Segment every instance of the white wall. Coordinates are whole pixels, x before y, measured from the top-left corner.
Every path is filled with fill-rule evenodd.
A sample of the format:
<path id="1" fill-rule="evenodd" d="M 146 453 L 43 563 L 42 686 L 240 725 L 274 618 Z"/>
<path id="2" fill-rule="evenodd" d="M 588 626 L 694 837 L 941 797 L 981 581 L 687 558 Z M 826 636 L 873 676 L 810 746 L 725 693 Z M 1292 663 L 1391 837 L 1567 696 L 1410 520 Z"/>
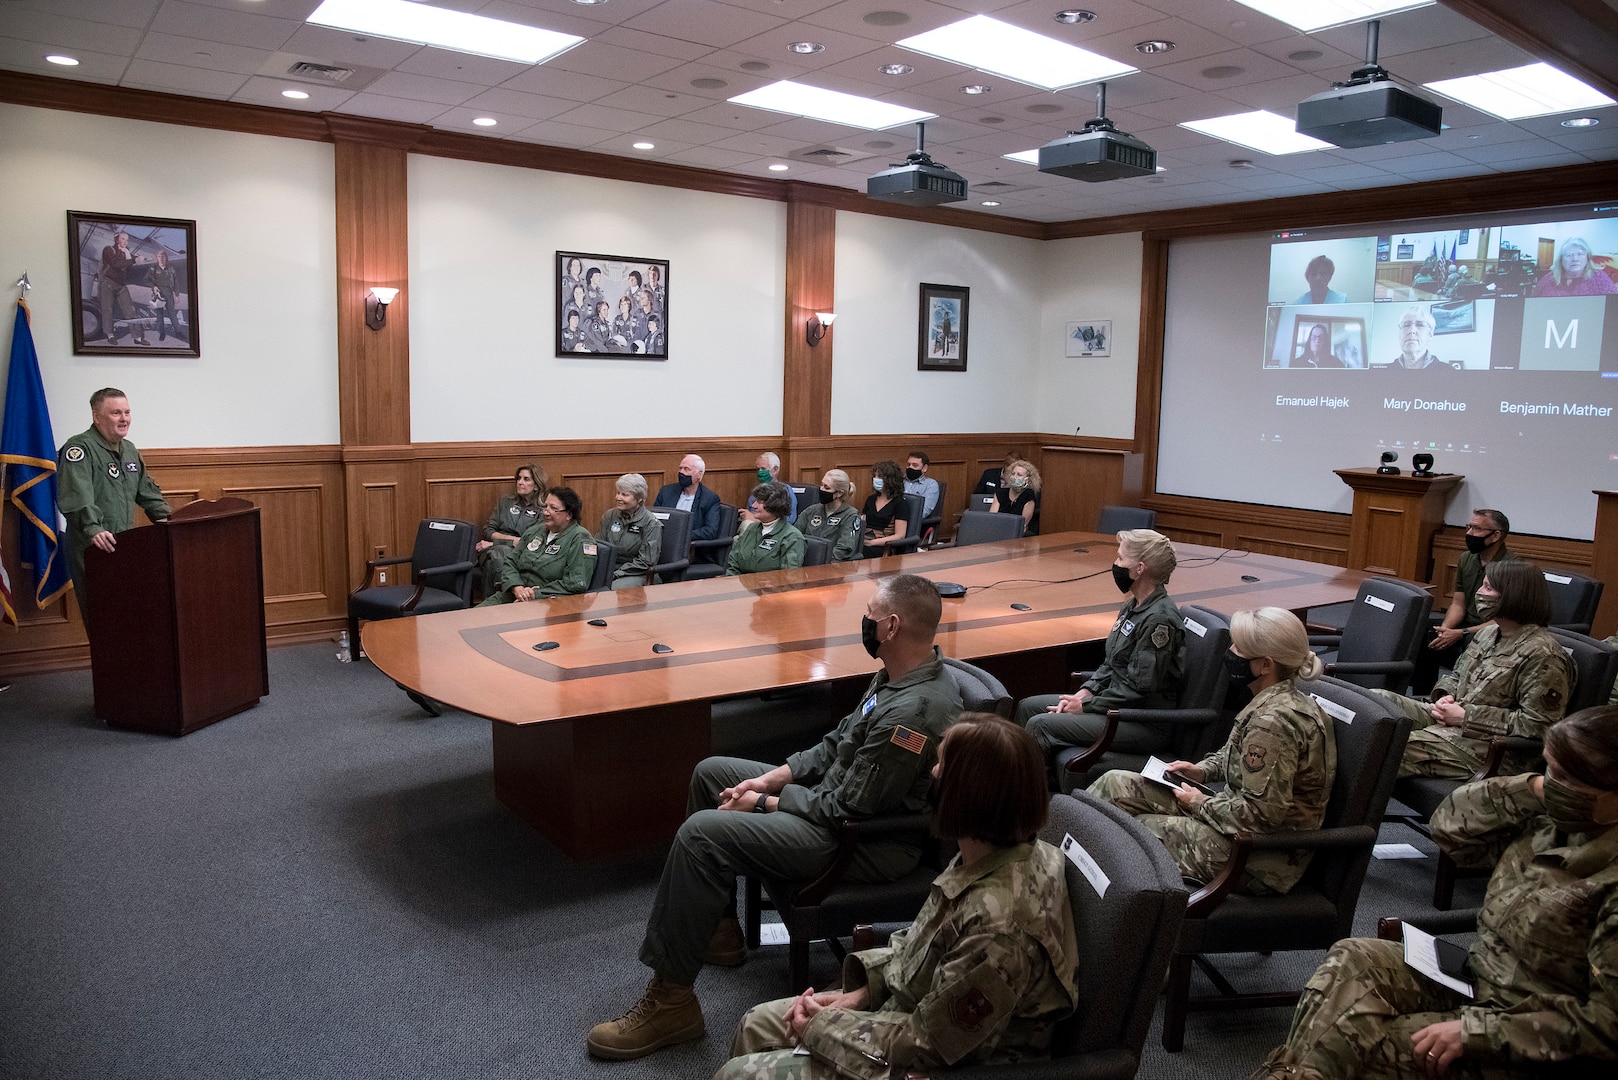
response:
<path id="1" fill-rule="evenodd" d="M 1037 382 L 1039 388 L 1035 430 L 1049 433 L 1127 439 L 1134 435 L 1140 324 L 1142 250 L 1139 232 L 1045 242 L 1040 252 L 1045 286 L 1040 319 Z M 1112 345 L 1110 358 L 1066 358 L 1065 341 L 1068 322 L 1111 320 Z"/>
<path id="2" fill-rule="evenodd" d="M 417 442 L 491 440 L 780 435 L 782 424 L 785 205 L 774 202 L 412 155 L 409 160 L 412 439 Z M 556 281 L 555 254 L 557 250 L 668 260 L 668 361 L 555 357 Z"/>
<path id="3" fill-rule="evenodd" d="M 835 305 L 835 351 L 831 427 L 832 434 L 1027 431 L 1038 413 L 1038 336 L 1041 287 L 1040 241 L 845 212 L 837 214 Z M 970 287 L 967 372 L 917 371 L 919 285 L 923 282 Z"/>
<path id="4" fill-rule="evenodd" d="M 57 443 L 89 426 L 88 395 L 112 384 L 130 393 L 135 416 L 132 439 L 143 447 L 242 446 L 337 443 L 339 431 L 335 317 L 335 200 L 331 145 L 0 104 L 0 266 L 7 303 L 3 336 L 9 354 L 12 284 L 25 269 L 31 276 L 32 327 Z M 201 358 L 73 355 L 66 216 L 68 210 L 196 220 Z"/>

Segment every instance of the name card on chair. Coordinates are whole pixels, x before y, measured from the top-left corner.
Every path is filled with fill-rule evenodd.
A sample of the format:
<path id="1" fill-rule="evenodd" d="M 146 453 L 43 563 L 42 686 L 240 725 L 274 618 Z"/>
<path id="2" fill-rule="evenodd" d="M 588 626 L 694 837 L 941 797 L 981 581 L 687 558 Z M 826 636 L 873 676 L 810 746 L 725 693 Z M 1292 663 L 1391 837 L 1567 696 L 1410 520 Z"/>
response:
<path id="1" fill-rule="evenodd" d="M 1354 710 L 1316 694 L 1310 694 L 1312 698 L 1326 714 L 1346 724 L 1352 724 L 1356 714 Z"/>
<path id="2" fill-rule="evenodd" d="M 452 523 L 436 521 L 431 521 L 428 523 L 430 529 L 441 531 L 454 531 L 456 526 Z"/>
<path id="3" fill-rule="evenodd" d="M 1184 617 L 1184 628 L 1200 637 L 1204 637 L 1207 632 L 1207 628 L 1198 622 L 1189 617 Z"/>
<path id="4" fill-rule="evenodd" d="M 1379 608 L 1385 611 L 1391 612 L 1395 610 L 1395 604 L 1382 598 L 1367 594 L 1364 599 L 1365 603 Z"/>
<path id="5" fill-rule="evenodd" d="M 1543 576 L 1546 581 L 1557 584 L 1566 585 L 1571 584 L 1573 579 L 1568 576 L 1554 574 L 1546 571 Z"/>
<path id="6" fill-rule="evenodd" d="M 1110 886 L 1110 879 L 1084 848 L 1069 834 L 1065 834 L 1060 846 L 1067 858 L 1074 864 L 1090 883 L 1098 895 L 1103 897 Z"/>

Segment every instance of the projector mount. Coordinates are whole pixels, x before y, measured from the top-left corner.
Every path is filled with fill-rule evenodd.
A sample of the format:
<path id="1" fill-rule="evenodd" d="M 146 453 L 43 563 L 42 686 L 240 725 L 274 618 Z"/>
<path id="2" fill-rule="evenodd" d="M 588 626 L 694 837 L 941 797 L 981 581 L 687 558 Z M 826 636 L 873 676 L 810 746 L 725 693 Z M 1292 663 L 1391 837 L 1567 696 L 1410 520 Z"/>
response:
<path id="1" fill-rule="evenodd" d="M 1066 134 L 1072 136 L 1101 131 L 1115 132 L 1118 130 L 1113 122 L 1106 117 L 1106 82 L 1097 83 L 1097 100 L 1096 117 L 1086 122 L 1083 128 L 1078 131 L 1070 131 Z"/>
<path id="2" fill-rule="evenodd" d="M 1367 33 L 1364 66 L 1354 70 L 1346 82 L 1333 81 L 1332 86 L 1339 89 L 1367 85 L 1377 82 L 1388 81 L 1391 77 L 1388 71 L 1379 65 L 1378 58 L 1380 19 L 1374 19 L 1367 22 L 1366 27 Z"/>

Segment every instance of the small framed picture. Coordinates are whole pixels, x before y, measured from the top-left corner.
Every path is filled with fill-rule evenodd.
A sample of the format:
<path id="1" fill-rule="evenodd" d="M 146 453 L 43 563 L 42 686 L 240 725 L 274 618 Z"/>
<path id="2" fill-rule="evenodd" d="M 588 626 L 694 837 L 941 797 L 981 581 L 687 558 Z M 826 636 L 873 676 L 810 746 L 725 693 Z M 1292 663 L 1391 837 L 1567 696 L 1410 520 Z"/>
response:
<path id="1" fill-rule="evenodd" d="M 1083 357 L 1110 357 L 1111 343 L 1111 320 L 1099 321 L 1068 322 L 1065 343 L 1065 355 L 1070 358 Z"/>
<path id="2" fill-rule="evenodd" d="M 921 283 L 920 290 L 918 344 L 918 369 L 926 371 L 949 371 L 964 372 L 967 368 L 969 301 L 969 288 L 926 283 Z"/>
<path id="3" fill-rule="evenodd" d="M 200 356 L 195 221 L 68 211 L 68 245 L 75 354 Z"/>
<path id="4" fill-rule="evenodd" d="M 635 359 L 667 360 L 669 326 L 669 262 L 644 258 L 556 251 L 558 291 L 556 356 L 581 355 Z"/>

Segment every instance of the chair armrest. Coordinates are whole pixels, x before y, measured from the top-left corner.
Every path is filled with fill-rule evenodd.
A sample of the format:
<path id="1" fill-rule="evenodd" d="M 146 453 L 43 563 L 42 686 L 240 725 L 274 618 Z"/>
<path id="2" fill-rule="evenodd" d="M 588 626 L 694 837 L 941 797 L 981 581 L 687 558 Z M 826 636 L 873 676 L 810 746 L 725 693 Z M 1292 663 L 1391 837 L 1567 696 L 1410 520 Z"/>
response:
<path id="1" fill-rule="evenodd" d="M 881 816 L 862 820 L 844 820 L 838 827 L 838 847 L 830 864 L 816 877 L 803 885 L 795 893 L 796 902 L 805 905 L 818 904 L 842 878 L 853 858 L 857 846 L 861 841 L 887 838 L 917 832 L 924 838 L 930 835 L 928 815 L 920 813 L 906 813 Z"/>
<path id="2" fill-rule="evenodd" d="M 690 545 L 693 552 L 712 549 L 727 548 L 733 544 L 735 536 L 728 537 L 718 537 L 710 539 L 693 540 Z"/>
<path id="3" fill-rule="evenodd" d="M 670 581 L 679 581 L 689 567 L 690 561 L 687 557 L 656 564 L 651 571 L 652 577 L 663 576 Z"/>
<path id="4" fill-rule="evenodd" d="M 1075 693 L 1079 689 L 1094 676 L 1095 671 L 1075 671 L 1070 673 L 1070 678 Z"/>
<path id="5" fill-rule="evenodd" d="M 1109 710 L 1105 717 L 1103 729 L 1093 743 L 1065 763 L 1064 770 L 1070 774 L 1082 774 L 1088 770 L 1092 762 L 1100 758 L 1113 744 L 1121 718 L 1121 710 Z"/>
<path id="6" fill-rule="evenodd" d="M 1543 744 L 1541 740 L 1520 736 L 1497 736 L 1492 738 L 1484 759 L 1478 770 L 1467 781 L 1468 783 L 1490 778 L 1498 775 L 1506 753 L 1514 750 L 1526 753 L 1543 752 Z"/>
<path id="7" fill-rule="evenodd" d="M 406 556 L 383 557 L 367 561 L 365 578 L 355 592 L 362 591 L 373 587 L 377 568 L 411 562 L 411 556 Z"/>
<path id="8" fill-rule="evenodd" d="M 1411 676 L 1414 671 L 1414 663 L 1406 660 L 1399 661 L 1372 661 L 1333 663 L 1325 665 L 1327 675 L 1358 674 L 1369 675 L 1382 674 Z"/>
<path id="9" fill-rule="evenodd" d="M 890 541 L 885 547 L 884 554 L 908 553 L 916 551 L 921 539 L 921 535 L 919 532 L 913 535 L 908 535 L 897 540 Z"/>
<path id="10" fill-rule="evenodd" d="M 1434 934 L 1460 933 L 1477 931 L 1479 910 L 1474 908 L 1437 912 L 1424 912 L 1402 921 Z"/>
<path id="11" fill-rule="evenodd" d="M 1342 640 L 1342 633 L 1315 634 L 1311 633 L 1308 637 L 1308 643 L 1311 649 L 1320 648 L 1337 648 L 1341 646 Z"/>
<path id="12" fill-rule="evenodd" d="M 461 561 L 455 563 L 419 569 L 416 574 L 416 581 L 420 584 L 427 576 L 448 573 L 461 573 L 475 569 L 476 565 L 475 561 Z"/>
<path id="13" fill-rule="evenodd" d="M 1221 903 L 1239 884 L 1250 856 L 1255 850 L 1278 850 L 1371 847 L 1376 841 L 1377 831 L 1367 826 L 1348 826 L 1321 830 L 1286 830 L 1260 835 L 1240 831 L 1233 841 L 1229 860 L 1218 876 L 1192 894 L 1187 906 L 1186 918 L 1204 918 Z"/>

